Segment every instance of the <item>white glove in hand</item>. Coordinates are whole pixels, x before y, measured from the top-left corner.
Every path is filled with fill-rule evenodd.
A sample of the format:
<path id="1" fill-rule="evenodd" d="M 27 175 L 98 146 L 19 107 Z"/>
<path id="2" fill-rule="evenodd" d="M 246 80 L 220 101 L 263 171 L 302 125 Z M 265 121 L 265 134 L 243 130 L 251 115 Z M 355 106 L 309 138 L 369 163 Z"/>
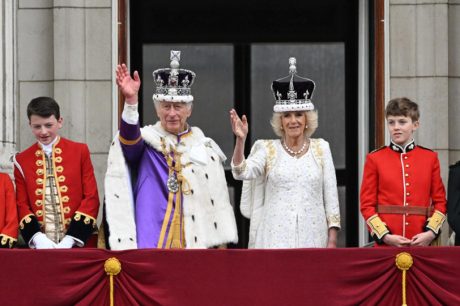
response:
<path id="1" fill-rule="evenodd" d="M 36 249 L 50 249 L 58 247 L 56 246 L 58 245 L 51 240 L 43 233 L 37 233 L 33 238 L 33 245 L 34 245 Z"/>
<path id="2" fill-rule="evenodd" d="M 68 249 L 73 247 L 75 243 L 74 239 L 68 236 L 64 236 L 64 238 L 57 244 L 56 248 L 64 249 Z"/>

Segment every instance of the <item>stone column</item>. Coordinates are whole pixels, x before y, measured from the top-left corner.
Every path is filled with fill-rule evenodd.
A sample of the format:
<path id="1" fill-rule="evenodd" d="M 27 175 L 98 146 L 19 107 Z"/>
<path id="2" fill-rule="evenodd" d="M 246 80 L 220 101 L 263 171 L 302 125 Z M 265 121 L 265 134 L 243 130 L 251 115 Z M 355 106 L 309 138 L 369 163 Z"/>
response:
<path id="1" fill-rule="evenodd" d="M 16 132 L 15 105 L 16 98 L 14 84 L 14 64 L 15 60 L 14 55 L 14 33 L 16 0 L 5 0 L 0 3 L 0 21 L 3 31 L 0 31 L 0 120 L 0 172 L 7 172 L 11 174 L 13 169 L 11 162 L 9 161 L 11 154 L 15 151 L 16 143 Z"/>

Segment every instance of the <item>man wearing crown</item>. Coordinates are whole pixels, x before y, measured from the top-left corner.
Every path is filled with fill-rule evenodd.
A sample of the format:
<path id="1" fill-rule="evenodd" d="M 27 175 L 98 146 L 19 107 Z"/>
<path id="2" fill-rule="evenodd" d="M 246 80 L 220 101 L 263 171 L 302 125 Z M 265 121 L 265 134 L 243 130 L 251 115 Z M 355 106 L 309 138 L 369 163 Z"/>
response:
<path id="1" fill-rule="evenodd" d="M 205 136 L 199 128 L 189 126 L 187 119 L 191 116 L 193 99 L 191 89 L 195 76 L 194 72 L 179 68 L 180 51 L 171 51 L 171 68 L 159 69 L 153 72 L 156 88 L 153 99 L 159 120 L 155 125 L 140 128 L 138 109 L 138 93 L 141 82 L 137 71 L 131 76 L 125 64 L 118 65 L 116 71 L 116 82 L 125 99 L 125 104 L 121 119 L 119 134 L 115 137 L 110 150 L 105 185 L 106 206 L 105 206 L 108 246 L 113 250 L 139 248 L 210 248 L 238 241 L 234 212 L 230 202 L 222 163 L 225 159 L 225 155 L 213 140 Z M 130 177 L 132 170 L 136 170 L 137 178 Z"/>

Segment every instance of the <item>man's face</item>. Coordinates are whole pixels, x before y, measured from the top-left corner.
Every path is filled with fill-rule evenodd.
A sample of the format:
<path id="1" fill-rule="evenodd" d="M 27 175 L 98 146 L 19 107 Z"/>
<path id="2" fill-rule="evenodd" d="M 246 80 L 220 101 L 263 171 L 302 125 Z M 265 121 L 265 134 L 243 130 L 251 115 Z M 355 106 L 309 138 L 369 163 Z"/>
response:
<path id="1" fill-rule="evenodd" d="M 387 123 L 391 138 L 393 142 L 401 146 L 403 146 L 409 142 L 413 137 L 413 132 L 417 129 L 419 125 L 418 121 L 413 122 L 410 117 L 402 116 L 391 116 L 391 115 L 387 117 Z"/>
<path id="2" fill-rule="evenodd" d="M 30 119 L 29 124 L 31 128 L 32 132 L 37 140 L 41 143 L 47 145 L 51 143 L 58 135 L 58 130 L 62 128 L 62 124 L 63 120 L 62 117 L 58 119 L 53 115 L 47 118 L 42 117 L 37 115 L 31 115 Z"/>
<path id="3" fill-rule="evenodd" d="M 191 106 L 186 103 L 177 102 L 161 101 L 156 108 L 157 114 L 160 120 L 161 124 L 164 129 L 170 133 L 174 134 L 178 134 L 186 129 L 187 125 L 186 121 L 190 116 L 192 111 Z"/>

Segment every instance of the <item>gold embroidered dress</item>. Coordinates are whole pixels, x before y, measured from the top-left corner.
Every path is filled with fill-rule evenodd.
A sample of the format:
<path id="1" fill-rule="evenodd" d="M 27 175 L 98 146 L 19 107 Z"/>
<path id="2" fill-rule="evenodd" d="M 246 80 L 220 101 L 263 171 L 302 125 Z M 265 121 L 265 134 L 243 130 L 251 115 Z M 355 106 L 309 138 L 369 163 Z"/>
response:
<path id="1" fill-rule="evenodd" d="M 310 149 L 300 158 L 292 157 L 283 149 L 280 140 L 262 140 L 255 143 L 247 160 L 237 167 L 231 165 L 235 179 L 259 181 L 249 188 L 244 188 L 242 198 L 242 213 L 251 219 L 250 248 L 293 248 L 326 247 L 328 240 L 328 229 L 332 227 L 340 228 L 340 214 L 334 165 L 328 143 L 321 139 L 311 139 Z M 245 205 L 249 205 L 249 209 L 245 212 Z M 248 185 L 250 181 L 244 181 Z"/>

